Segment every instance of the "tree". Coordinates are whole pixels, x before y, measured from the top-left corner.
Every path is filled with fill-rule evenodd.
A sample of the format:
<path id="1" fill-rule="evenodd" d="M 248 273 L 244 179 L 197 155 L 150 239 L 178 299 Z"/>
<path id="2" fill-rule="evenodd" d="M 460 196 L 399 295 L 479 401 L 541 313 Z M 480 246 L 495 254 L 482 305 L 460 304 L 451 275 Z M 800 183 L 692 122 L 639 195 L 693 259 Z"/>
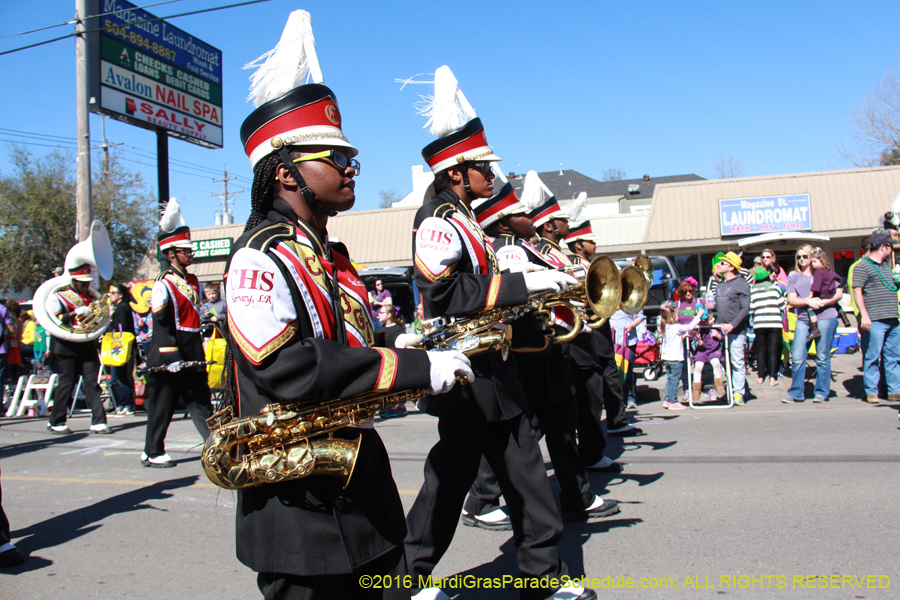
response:
<path id="1" fill-rule="evenodd" d="M 900 164 L 900 68 L 897 72 L 888 70 L 880 84 L 865 98 L 862 106 L 856 110 L 851 118 L 852 135 L 858 144 L 854 151 L 842 146 L 838 149 L 841 156 L 856 166 L 895 165 Z M 898 54 L 898 66 L 900 66 L 900 54 Z"/>
<path id="2" fill-rule="evenodd" d="M 730 155 L 726 156 L 720 153 L 715 158 L 713 162 L 713 167 L 718 179 L 727 179 L 741 177 L 745 171 L 744 165 L 737 159 Z"/>
<path id="3" fill-rule="evenodd" d="M 72 153 L 58 149 L 37 160 L 28 150 L 14 145 L 11 150 L 13 167 L 10 173 L 0 174 L 0 288 L 13 291 L 35 288 L 51 277 L 54 269 L 63 266 L 67 252 L 75 244 L 76 202 L 75 157 Z M 92 177 L 92 197 L 94 218 L 101 219 L 109 232 L 115 264 L 114 281 L 129 280 L 152 240 L 154 233 L 154 200 L 139 175 L 123 169 L 114 153 L 110 158 L 110 173 Z M 96 165 L 103 161 L 91 161 Z"/>
<path id="4" fill-rule="evenodd" d="M 625 171 L 619 168 L 609 168 L 603 173 L 601 177 L 601 181 L 607 182 L 614 181 L 620 181 L 626 179 L 626 175 Z"/>
<path id="5" fill-rule="evenodd" d="M 394 202 L 400 199 L 398 190 L 394 189 L 387 190 L 382 190 L 377 193 L 380 199 L 379 208 L 390 208 Z"/>

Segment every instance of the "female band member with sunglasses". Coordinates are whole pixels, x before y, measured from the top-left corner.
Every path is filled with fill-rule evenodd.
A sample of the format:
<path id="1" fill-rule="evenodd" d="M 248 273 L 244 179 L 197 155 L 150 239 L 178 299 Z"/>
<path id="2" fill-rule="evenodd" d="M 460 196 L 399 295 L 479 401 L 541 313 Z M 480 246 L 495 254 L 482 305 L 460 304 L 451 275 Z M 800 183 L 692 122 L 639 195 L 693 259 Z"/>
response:
<path id="1" fill-rule="evenodd" d="M 241 138 L 254 170 L 250 217 L 228 260 L 225 286 L 229 328 L 225 401 L 244 416 L 260 413 L 267 404 L 301 401 L 313 408 L 326 401 L 420 389 L 440 394 L 454 385 L 457 376 L 473 378 L 467 359 L 459 353 L 373 348 L 375 336 L 366 290 L 342 244 L 329 242 L 327 231 L 329 217 L 354 207 L 356 177 L 360 171 L 356 150 L 344 136 L 335 93 L 319 82 L 292 87 L 303 76 L 289 79 L 286 91 L 271 82 L 261 87 L 272 92 L 261 97 L 241 128 Z M 257 583 L 265 599 L 339 599 L 382 598 L 382 589 L 366 589 L 364 582 L 375 576 L 398 575 L 397 586 L 383 594 L 409 598 L 409 590 L 400 584 L 405 567 L 403 542 L 406 532 L 404 513 L 384 444 L 374 428 L 349 425 L 328 435 L 360 444 L 351 473 L 346 479 L 319 472 L 237 490 L 237 557 L 257 574 Z M 294 11 L 287 27 L 310 27 L 308 13 Z M 289 50 L 290 64 L 319 64 L 314 55 L 300 56 Z M 304 38 L 304 31 L 286 31 L 282 39 Z M 280 65 L 278 48 L 270 59 Z"/>

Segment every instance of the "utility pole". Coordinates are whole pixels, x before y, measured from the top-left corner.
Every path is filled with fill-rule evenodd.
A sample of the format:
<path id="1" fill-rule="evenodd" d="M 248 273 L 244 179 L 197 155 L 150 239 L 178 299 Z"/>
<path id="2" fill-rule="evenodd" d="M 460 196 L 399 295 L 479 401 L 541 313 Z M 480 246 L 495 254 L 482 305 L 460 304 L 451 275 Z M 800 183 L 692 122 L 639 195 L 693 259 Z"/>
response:
<path id="1" fill-rule="evenodd" d="M 123 143 L 108 143 L 105 134 L 105 115 L 101 115 L 101 124 L 102 144 L 91 148 L 91 150 L 98 149 L 103 149 L 104 153 L 104 182 L 107 194 L 109 193 L 110 185 L 110 173 L 109 148 L 114 146 L 123 145 Z M 106 214 L 106 224 L 108 225 L 110 221 L 110 213 L 112 205 L 112 198 L 109 198 Z"/>
<path id="2" fill-rule="evenodd" d="M 213 180 L 214 183 L 222 182 L 224 185 L 224 190 L 222 194 L 211 194 L 211 197 L 219 197 L 223 199 L 219 203 L 224 205 L 223 214 L 223 225 L 224 223 L 224 217 L 229 214 L 228 205 L 230 197 L 246 190 L 242 189 L 230 192 L 228 191 L 228 182 L 237 178 L 234 176 L 228 177 L 227 167 L 224 171 L 224 179 Z"/>
<path id="3" fill-rule="evenodd" d="M 88 237 L 92 220 L 91 188 L 90 139 L 90 130 L 88 105 L 89 101 L 86 28 L 87 10 L 87 0 L 76 0 L 76 73 L 77 157 L 76 205 L 77 222 L 76 239 L 81 242 Z"/>

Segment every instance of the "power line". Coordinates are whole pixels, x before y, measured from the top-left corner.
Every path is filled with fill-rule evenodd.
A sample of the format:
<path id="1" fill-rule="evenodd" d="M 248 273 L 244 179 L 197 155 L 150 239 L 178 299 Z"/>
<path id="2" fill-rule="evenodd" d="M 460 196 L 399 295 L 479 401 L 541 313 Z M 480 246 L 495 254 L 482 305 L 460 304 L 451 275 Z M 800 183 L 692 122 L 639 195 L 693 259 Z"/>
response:
<path id="1" fill-rule="evenodd" d="M 71 25 L 75 24 L 77 21 L 73 19 L 68 21 L 52 25 L 42 27 L 22 32 L 0 36 L 0 39 L 4 39 L 38 32 L 51 29 L 62 26 Z M 148 8 L 155 6 L 173 3 L 183 1 L 181 0 L 166 0 L 156 3 L 142 6 L 138 6 L 128 9 L 123 9 L 120 11 L 111 11 L 95 15 L 91 15 L 91 17 L 100 17 L 119 12 L 123 12 Z"/>
<path id="2" fill-rule="evenodd" d="M 129 23 L 128 26 L 134 26 L 146 23 L 211 12 L 249 5 L 270 1 L 272 0 L 249 0 L 244 2 L 183 13 L 173 15 L 142 20 Z M 83 34 L 105 31 L 108 28 L 96 28 L 98 29 L 87 30 L 74 32 L 60 37 L 51 39 L 10 50 L 0 52 L 0 56 L 52 43 Z M 93 18 L 92 14 L 89 18 Z"/>

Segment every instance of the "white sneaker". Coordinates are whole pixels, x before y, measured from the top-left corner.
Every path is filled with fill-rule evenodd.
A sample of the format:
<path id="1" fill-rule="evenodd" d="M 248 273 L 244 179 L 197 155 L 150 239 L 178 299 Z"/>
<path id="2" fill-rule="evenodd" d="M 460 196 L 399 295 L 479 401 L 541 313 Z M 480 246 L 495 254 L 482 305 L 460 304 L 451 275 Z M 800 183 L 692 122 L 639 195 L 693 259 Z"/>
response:
<path id="1" fill-rule="evenodd" d="M 580 583 L 570 582 L 569 584 L 561 588 L 554 594 L 550 596 L 550 600 L 594 600 L 598 597 L 595 592 L 589 588 L 581 587 Z"/>
<path id="2" fill-rule="evenodd" d="M 111 434 L 112 430 L 108 426 L 107 424 L 103 423 L 104 424 L 90 425 L 90 432 L 96 434 Z"/>
<path id="3" fill-rule="evenodd" d="M 416 594 L 412 596 L 413 599 L 418 600 L 449 600 L 450 597 L 439 588 L 433 587 L 431 588 L 425 588 Z"/>

